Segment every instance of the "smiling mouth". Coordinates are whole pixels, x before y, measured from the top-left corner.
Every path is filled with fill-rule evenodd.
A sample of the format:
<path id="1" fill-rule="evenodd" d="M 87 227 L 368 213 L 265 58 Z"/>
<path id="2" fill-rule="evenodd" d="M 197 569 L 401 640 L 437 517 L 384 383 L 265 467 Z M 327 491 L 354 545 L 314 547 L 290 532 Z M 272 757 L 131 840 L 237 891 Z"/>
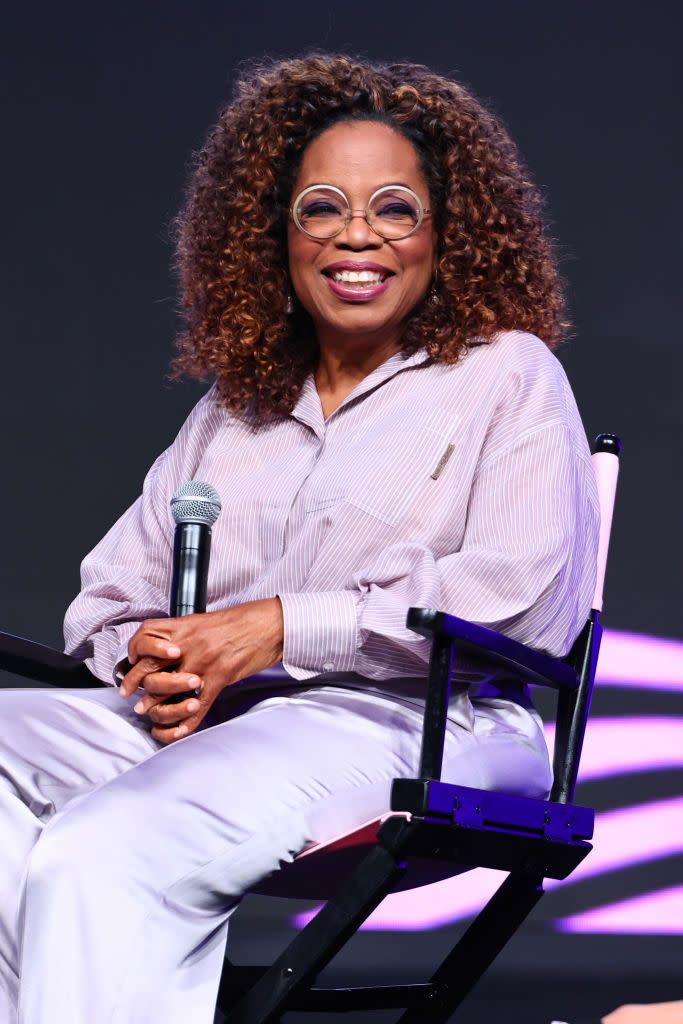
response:
<path id="1" fill-rule="evenodd" d="M 376 287 L 384 282 L 389 276 L 393 276 L 391 271 L 344 271 L 322 271 L 323 275 L 326 276 L 339 285 L 361 291 L 365 289 Z"/>

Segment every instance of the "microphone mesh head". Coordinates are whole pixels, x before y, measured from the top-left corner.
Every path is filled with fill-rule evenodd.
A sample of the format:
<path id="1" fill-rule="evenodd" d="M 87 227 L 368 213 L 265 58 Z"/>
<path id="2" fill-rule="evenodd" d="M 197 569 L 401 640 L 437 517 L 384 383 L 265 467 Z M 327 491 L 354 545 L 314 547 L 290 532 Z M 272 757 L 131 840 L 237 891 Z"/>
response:
<path id="1" fill-rule="evenodd" d="M 189 523 L 201 523 L 211 527 L 217 519 L 222 507 L 218 493 L 212 486 L 204 482 L 196 480 L 191 480 L 181 485 L 174 494 L 170 502 L 171 512 L 176 524 Z"/>

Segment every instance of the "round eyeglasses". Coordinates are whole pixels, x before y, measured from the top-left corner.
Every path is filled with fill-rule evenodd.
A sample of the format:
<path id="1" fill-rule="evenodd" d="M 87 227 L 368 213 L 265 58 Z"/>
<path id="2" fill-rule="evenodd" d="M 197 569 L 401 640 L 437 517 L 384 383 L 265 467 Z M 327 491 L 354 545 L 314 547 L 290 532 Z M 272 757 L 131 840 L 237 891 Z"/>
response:
<path id="1" fill-rule="evenodd" d="M 376 190 L 372 195 L 364 211 L 352 211 L 348 199 L 342 190 L 332 185 L 312 185 L 303 190 L 296 198 L 289 211 L 298 229 L 311 238 L 321 240 L 332 238 L 344 230 L 353 216 L 364 216 L 371 229 L 386 240 L 396 240 L 407 238 L 418 230 L 425 216 L 430 215 L 430 209 L 425 209 L 418 195 L 409 188 L 401 185 L 387 185 Z"/>

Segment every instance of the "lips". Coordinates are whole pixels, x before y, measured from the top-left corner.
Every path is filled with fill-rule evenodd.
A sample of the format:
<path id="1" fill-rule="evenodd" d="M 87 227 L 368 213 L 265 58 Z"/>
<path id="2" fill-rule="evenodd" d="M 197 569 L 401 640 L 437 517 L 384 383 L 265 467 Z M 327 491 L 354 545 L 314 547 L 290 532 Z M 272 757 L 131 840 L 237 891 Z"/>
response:
<path id="1" fill-rule="evenodd" d="M 394 275 L 390 275 L 377 284 L 360 287 L 335 281 L 333 277 L 328 275 L 323 274 L 327 285 L 331 292 L 338 298 L 350 303 L 367 303 L 391 287 L 391 280 Z"/>
<path id="2" fill-rule="evenodd" d="M 355 272 L 366 271 L 379 272 L 382 276 L 382 280 L 385 280 L 387 276 L 391 276 L 395 273 L 387 267 L 374 262 L 366 261 L 355 261 L 345 260 L 336 262 L 322 269 L 322 274 L 329 277 L 336 272 L 345 270 Z"/>

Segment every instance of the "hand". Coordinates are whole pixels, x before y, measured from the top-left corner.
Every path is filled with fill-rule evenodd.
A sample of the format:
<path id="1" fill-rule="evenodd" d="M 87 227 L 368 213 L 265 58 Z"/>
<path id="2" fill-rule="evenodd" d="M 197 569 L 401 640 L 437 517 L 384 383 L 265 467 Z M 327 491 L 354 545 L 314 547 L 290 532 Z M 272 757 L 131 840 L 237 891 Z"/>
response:
<path id="1" fill-rule="evenodd" d="M 147 693 L 135 706 L 136 713 L 148 715 L 155 725 L 151 732 L 153 737 L 163 743 L 170 743 L 196 729 L 221 691 L 227 686 L 279 662 L 283 652 L 283 618 L 280 600 L 276 597 L 217 611 L 174 618 L 149 620 L 143 623 L 129 641 L 128 658 L 132 666 L 121 682 L 119 693 L 125 698 L 142 686 Z M 200 688 L 199 696 L 165 707 L 162 702 L 170 695 L 184 692 Z"/>
<path id="2" fill-rule="evenodd" d="M 683 1024 L 683 1001 L 639 1005 L 635 1004 L 625 1004 L 601 1019 L 604 1024 Z"/>

